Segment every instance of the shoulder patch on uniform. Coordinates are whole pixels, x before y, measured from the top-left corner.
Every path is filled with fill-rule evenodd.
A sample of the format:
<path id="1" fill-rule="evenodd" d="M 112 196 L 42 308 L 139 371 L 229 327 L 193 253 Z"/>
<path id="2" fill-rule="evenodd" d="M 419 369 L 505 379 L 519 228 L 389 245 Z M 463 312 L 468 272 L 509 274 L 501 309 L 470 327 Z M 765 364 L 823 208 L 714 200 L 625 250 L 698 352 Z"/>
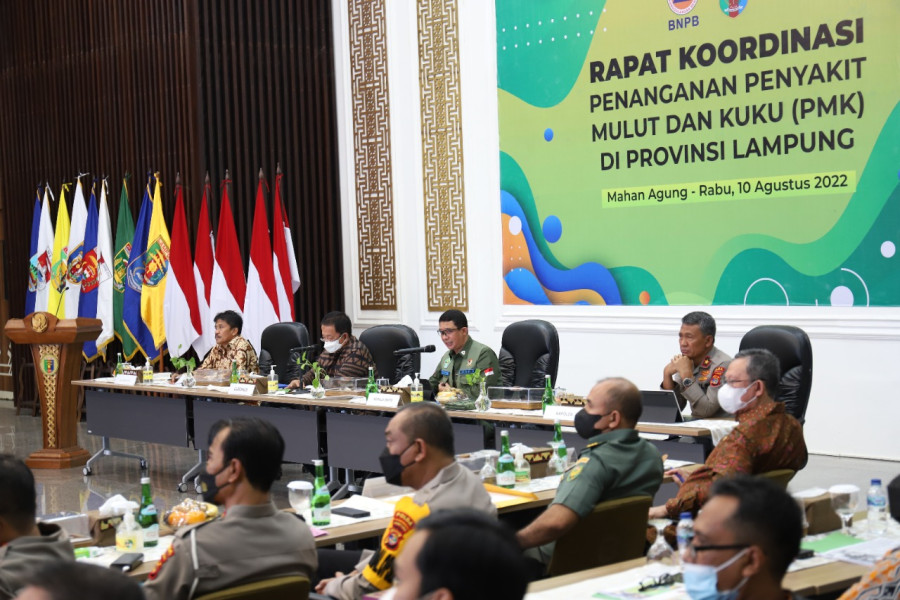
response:
<path id="1" fill-rule="evenodd" d="M 725 366 L 717 366 L 713 371 L 712 376 L 710 380 L 710 387 L 718 387 L 722 382 L 722 377 L 725 371 Z"/>
<path id="2" fill-rule="evenodd" d="M 577 464 L 568 472 L 568 481 L 573 481 L 579 476 L 583 469 L 584 465 L 575 463 Z"/>

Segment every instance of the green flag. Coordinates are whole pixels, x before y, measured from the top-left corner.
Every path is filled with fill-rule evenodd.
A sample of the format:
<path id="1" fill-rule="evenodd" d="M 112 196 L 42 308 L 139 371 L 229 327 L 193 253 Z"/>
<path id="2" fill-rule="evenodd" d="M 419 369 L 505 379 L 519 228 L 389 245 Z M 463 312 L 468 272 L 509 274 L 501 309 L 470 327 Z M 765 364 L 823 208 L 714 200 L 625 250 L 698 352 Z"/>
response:
<path id="1" fill-rule="evenodd" d="M 130 360 L 138 350 L 136 343 L 124 325 L 123 312 L 123 303 L 126 284 L 126 275 L 135 227 L 128 201 L 128 192 L 127 188 L 128 174 L 123 181 L 119 207 L 115 240 L 114 281 L 114 312 L 115 334 L 122 344 L 124 357 Z"/>

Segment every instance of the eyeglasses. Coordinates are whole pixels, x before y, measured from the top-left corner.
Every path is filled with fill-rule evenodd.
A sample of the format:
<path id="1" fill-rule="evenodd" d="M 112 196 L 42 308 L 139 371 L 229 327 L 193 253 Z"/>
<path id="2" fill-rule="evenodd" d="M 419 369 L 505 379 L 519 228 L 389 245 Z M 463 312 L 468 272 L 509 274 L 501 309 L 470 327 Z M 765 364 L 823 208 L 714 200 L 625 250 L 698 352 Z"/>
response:
<path id="1" fill-rule="evenodd" d="M 696 559 L 697 554 L 700 552 L 712 550 L 742 550 L 749 547 L 749 544 L 735 544 L 713 545 L 695 545 L 693 539 L 692 539 L 688 546 L 683 550 L 691 560 Z"/>
<path id="2" fill-rule="evenodd" d="M 640 581 L 638 591 L 641 592 L 654 588 L 672 585 L 675 583 L 683 581 L 681 573 L 666 573 L 658 577 L 654 577 L 650 576 Z"/>
<path id="3" fill-rule="evenodd" d="M 457 328 L 450 328 L 446 329 L 442 329 L 437 331 L 438 334 L 442 337 L 446 337 L 450 335 L 454 332 L 460 330 Z"/>

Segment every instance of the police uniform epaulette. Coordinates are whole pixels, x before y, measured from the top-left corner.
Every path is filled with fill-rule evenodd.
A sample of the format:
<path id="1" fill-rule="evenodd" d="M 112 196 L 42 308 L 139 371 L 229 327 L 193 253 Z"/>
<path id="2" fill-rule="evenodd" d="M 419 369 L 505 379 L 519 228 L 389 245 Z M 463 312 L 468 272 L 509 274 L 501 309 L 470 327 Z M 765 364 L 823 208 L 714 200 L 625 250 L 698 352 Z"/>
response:
<path id="1" fill-rule="evenodd" d="M 588 448 L 592 448 L 597 446 L 601 443 L 599 442 L 594 442 L 589 444 L 588 443 L 585 447 L 586 449 Z"/>
<path id="2" fill-rule="evenodd" d="M 193 530 L 198 529 L 207 525 L 211 523 L 219 521 L 223 517 L 219 516 L 211 520 L 208 520 L 188 526 L 181 528 L 174 533 L 175 538 L 183 538 Z"/>

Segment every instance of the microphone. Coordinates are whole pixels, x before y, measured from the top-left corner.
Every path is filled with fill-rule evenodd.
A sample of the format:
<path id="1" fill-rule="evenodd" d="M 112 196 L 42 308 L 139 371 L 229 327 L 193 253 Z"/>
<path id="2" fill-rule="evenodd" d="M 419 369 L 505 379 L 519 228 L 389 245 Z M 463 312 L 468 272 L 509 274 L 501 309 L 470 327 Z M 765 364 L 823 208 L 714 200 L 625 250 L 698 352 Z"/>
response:
<path id="1" fill-rule="evenodd" d="M 305 346 L 291 348 L 290 351 L 292 353 L 296 352 L 297 353 L 308 352 L 314 350 L 316 350 L 319 346 L 319 343 L 313 344 Z"/>
<path id="2" fill-rule="evenodd" d="M 395 356 L 399 356 L 411 354 L 424 353 L 428 353 L 435 352 L 435 345 L 428 345 L 423 347 L 409 348 L 399 349 L 394 351 L 393 354 Z"/>

